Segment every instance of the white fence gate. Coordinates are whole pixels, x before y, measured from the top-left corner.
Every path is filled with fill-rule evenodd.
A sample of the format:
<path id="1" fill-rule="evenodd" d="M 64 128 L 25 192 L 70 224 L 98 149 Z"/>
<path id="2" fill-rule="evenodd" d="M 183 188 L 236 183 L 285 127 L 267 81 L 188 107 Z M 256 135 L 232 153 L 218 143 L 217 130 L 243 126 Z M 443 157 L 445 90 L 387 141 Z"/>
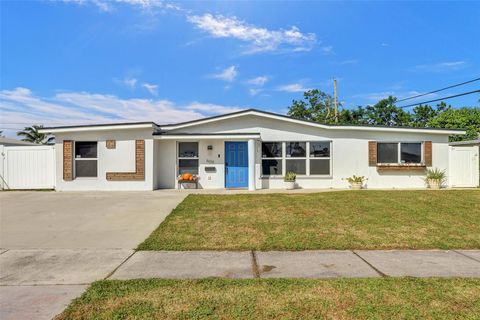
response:
<path id="1" fill-rule="evenodd" d="M 450 186 L 455 187 L 475 187 L 479 186 L 479 146 L 450 146 Z"/>
<path id="2" fill-rule="evenodd" d="M 3 189 L 51 189 L 55 188 L 55 151 L 54 146 L 0 146 L 0 150 L 2 158 L 0 162 L 0 184 Z"/>

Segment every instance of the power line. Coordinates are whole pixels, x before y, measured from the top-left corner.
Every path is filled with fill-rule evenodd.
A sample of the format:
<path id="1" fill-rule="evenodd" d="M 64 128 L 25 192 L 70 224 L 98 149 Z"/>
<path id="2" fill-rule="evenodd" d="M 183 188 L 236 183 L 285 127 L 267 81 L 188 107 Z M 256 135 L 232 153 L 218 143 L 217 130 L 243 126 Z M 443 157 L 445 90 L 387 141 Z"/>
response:
<path id="1" fill-rule="evenodd" d="M 466 84 L 478 81 L 480 80 L 480 78 L 476 78 L 468 81 L 456 84 L 443 88 L 425 93 L 409 97 L 402 99 L 396 101 L 399 102 L 400 102 L 416 98 L 439 92 L 445 90 L 456 87 Z"/>
<path id="2" fill-rule="evenodd" d="M 478 90 L 476 90 L 459 94 L 454 95 L 441 98 L 427 101 L 422 102 L 418 103 L 411 104 L 409 105 L 401 106 L 398 108 L 405 108 L 415 106 L 422 104 L 425 104 L 438 101 L 445 100 L 453 98 L 467 95 L 476 93 L 480 93 L 480 89 Z"/>

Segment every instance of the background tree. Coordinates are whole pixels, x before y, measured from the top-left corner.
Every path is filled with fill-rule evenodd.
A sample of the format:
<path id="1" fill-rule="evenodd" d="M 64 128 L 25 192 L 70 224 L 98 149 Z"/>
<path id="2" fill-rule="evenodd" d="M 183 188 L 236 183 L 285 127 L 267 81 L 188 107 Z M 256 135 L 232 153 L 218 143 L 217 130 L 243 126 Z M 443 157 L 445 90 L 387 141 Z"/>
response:
<path id="1" fill-rule="evenodd" d="M 439 104 L 434 108 L 428 105 L 417 105 L 411 112 L 396 106 L 396 98 L 391 96 L 381 100 L 377 103 L 366 107 L 358 106 L 352 109 L 343 109 L 339 106 L 338 120 L 338 124 L 363 125 L 401 126 L 451 128 L 463 128 L 467 129 L 467 135 L 459 135 L 451 137 L 452 141 L 476 139 L 479 137 L 480 129 L 480 107 L 475 107 L 471 108 L 467 107 L 455 109 L 443 102 Z M 328 124 L 335 124 L 333 104 L 333 98 L 328 94 L 316 89 L 307 91 L 303 93 L 304 99 L 299 101 L 293 99 L 292 104 L 289 108 L 288 115 L 298 119 L 313 121 Z"/>
<path id="2" fill-rule="evenodd" d="M 469 140 L 478 139 L 480 132 L 480 107 L 476 107 L 472 108 L 463 107 L 458 109 L 449 108 L 428 121 L 428 127 L 451 128 L 459 128 L 468 130 L 466 135 L 455 135 L 450 137 L 451 142 L 452 141 Z"/>
<path id="3" fill-rule="evenodd" d="M 435 109 L 428 105 L 421 105 L 414 107 L 411 122 L 411 126 L 416 127 L 428 127 L 428 123 L 434 118 L 452 106 L 447 106 L 445 102 L 441 102 L 441 103 L 437 105 Z"/>
<path id="4" fill-rule="evenodd" d="M 303 95 L 305 99 L 301 100 L 293 100 L 292 104 L 289 108 L 288 115 L 294 118 L 299 119 L 313 121 L 321 123 L 334 123 L 333 97 L 328 94 L 317 89 L 305 91 Z"/>
<path id="5" fill-rule="evenodd" d="M 339 112 L 339 124 L 358 124 L 356 125 L 368 124 L 368 119 L 366 114 L 366 110 L 361 106 L 357 106 L 357 107 L 358 108 L 349 110 L 350 109 L 340 109 Z"/>
<path id="6" fill-rule="evenodd" d="M 408 125 L 411 121 L 411 114 L 398 107 L 395 104 L 397 98 L 390 96 L 388 98 L 380 100 L 379 102 L 372 106 L 366 106 L 366 115 L 368 124 L 373 125 L 396 126 L 404 126 Z"/>
<path id="7" fill-rule="evenodd" d="M 33 125 L 30 127 L 25 127 L 24 130 L 17 132 L 17 136 L 19 136 L 24 137 L 20 140 L 39 144 L 45 144 L 49 145 L 54 143 L 54 137 L 50 135 L 38 132 L 39 129 L 43 128 L 43 125 Z"/>

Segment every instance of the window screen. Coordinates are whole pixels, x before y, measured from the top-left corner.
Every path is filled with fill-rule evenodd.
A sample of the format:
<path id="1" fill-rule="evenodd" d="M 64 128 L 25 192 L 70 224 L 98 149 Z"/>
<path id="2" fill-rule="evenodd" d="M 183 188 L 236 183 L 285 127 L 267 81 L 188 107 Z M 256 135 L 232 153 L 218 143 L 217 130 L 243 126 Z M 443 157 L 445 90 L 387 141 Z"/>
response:
<path id="1" fill-rule="evenodd" d="M 75 169 L 76 177 L 97 177 L 97 160 L 84 160 L 80 161 L 75 161 Z"/>
<path id="2" fill-rule="evenodd" d="M 268 176 L 271 175 L 282 175 L 282 160 L 270 159 L 272 160 L 262 160 L 262 175 Z"/>
<path id="3" fill-rule="evenodd" d="M 398 163 L 398 143 L 377 143 L 377 163 Z"/>
<path id="4" fill-rule="evenodd" d="M 178 144 L 179 148 L 179 155 L 178 153 L 179 158 L 185 158 L 189 157 L 196 158 L 198 157 L 198 142 L 181 142 Z"/>
<path id="5" fill-rule="evenodd" d="M 97 141 L 75 141 L 75 177 L 87 177 L 89 178 L 98 176 L 97 147 Z"/>
<path id="6" fill-rule="evenodd" d="M 286 156 L 289 157 L 306 157 L 306 143 L 304 142 L 287 142 L 287 150 Z"/>
<path id="7" fill-rule="evenodd" d="M 330 160 L 328 159 L 316 159 L 314 160 L 310 160 L 310 174 L 313 175 L 330 175 Z"/>
<path id="8" fill-rule="evenodd" d="M 197 159 L 179 159 L 179 174 L 189 173 L 192 174 L 198 174 L 199 160 Z"/>
<path id="9" fill-rule="evenodd" d="M 330 142 L 310 142 L 310 156 L 311 158 L 322 157 L 330 157 Z"/>
<path id="10" fill-rule="evenodd" d="M 282 143 L 280 142 L 265 142 L 263 143 L 262 144 L 262 158 L 281 158 L 282 156 Z"/>
<path id="11" fill-rule="evenodd" d="M 420 143 L 401 143 L 401 162 L 404 163 L 421 163 L 422 157 L 422 144 Z"/>
<path id="12" fill-rule="evenodd" d="M 286 172 L 292 171 L 293 172 L 299 175 L 305 175 L 306 173 L 306 161 L 305 159 L 301 159 L 297 160 L 287 159 L 286 162 Z"/>
<path id="13" fill-rule="evenodd" d="M 97 158 L 97 142 L 88 142 L 79 141 L 75 142 L 75 158 Z"/>

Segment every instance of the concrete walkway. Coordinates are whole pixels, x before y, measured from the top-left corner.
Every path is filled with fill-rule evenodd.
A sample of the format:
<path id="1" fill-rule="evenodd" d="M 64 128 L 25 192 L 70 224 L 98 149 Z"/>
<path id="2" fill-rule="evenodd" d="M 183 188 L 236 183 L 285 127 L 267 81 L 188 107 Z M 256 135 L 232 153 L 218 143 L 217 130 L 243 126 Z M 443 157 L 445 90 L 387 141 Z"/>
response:
<path id="1" fill-rule="evenodd" d="M 328 278 L 401 277 L 405 276 L 418 277 L 480 277 L 480 250 L 454 250 L 450 251 L 436 250 L 400 250 L 378 251 L 302 251 L 298 252 L 284 251 L 257 252 L 181 251 L 141 251 L 134 254 L 117 269 L 109 278 L 114 279 L 157 278 L 172 278 L 183 279 L 213 277 L 240 278 Z"/>
<path id="2" fill-rule="evenodd" d="M 107 277 L 133 253 L 133 249 L 151 233 L 164 219 L 188 194 L 174 191 L 160 192 L 4 192 L 0 194 L 0 319 L 50 319 L 63 310 L 72 299 L 84 292 L 90 283 Z"/>
<path id="3" fill-rule="evenodd" d="M 61 311 L 75 297 L 79 296 L 93 281 L 107 279 L 164 278 L 179 279 L 187 279 L 211 277 L 238 278 L 331 278 L 400 277 L 404 276 L 421 277 L 473 277 L 480 278 L 480 250 L 454 250 L 450 251 L 434 250 L 351 251 L 281 251 L 259 252 L 245 251 L 241 252 L 213 251 L 134 251 L 130 249 L 14 249 L 0 251 L 0 319 L 50 319 Z"/>

